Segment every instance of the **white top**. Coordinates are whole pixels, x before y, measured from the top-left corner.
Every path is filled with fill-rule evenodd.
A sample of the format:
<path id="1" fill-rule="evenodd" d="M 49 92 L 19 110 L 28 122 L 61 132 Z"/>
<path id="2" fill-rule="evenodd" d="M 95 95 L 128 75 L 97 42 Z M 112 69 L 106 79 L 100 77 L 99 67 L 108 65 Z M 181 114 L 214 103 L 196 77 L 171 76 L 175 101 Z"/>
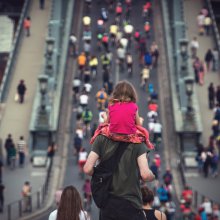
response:
<path id="1" fill-rule="evenodd" d="M 154 127 L 154 125 L 155 123 L 151 121 L 151 122 L 148 123 L 148 127 L 149 131 L 153 131 Z"/>
<path id="2" fill-rule="evenodd" d="M 205 211 L 207 214 L 211 214 L 212 212 L 212 206 L 210 201 L 206 201 L 208 202 L 204 202 L 202 205 L 203 208 L 204 206 Z"/>
<path id="3" fill-rule="evenodd" d="M 89 93 L 91 92 L 92 86 L 90 83 L 85 83 L 84 86 L 86 92 Z"/>
<path id="4" fill-rule="evenodd" d="M 204 22 L 205 16 L 203 14 L 199 14 L 201 15 L 198 15 L 197 19 L 198 25 L 202 26 L 203 24 L 204 26 Z"/>
<path id="5" fill-rule="evenodd" d="M 84 104 L 87 105 L 88 103 L 88 99 L 89 99 L 88 95 L 84 94 L 82 94 L 81 96 L 80 94 L 79 100 L 80 104 Z"/>
<path id="6" fill-rule="evenodd" d="M 190 45 L 192 49 L 193 48 L 198 49 L 199 47 L 199 42 L 195 40 L 192 40 Z"/>
<path id="7" fill-rule="evenodd" d="M 153 132 L 157 133 L 161 133 L 162 131 L 162 125 L 161 124 L 157 122 L 157 123 L 154 124 Z"/>
<path id="8" fill-rule="evenodd" d="M 152 119 L 154 117 L 152 116 L 157 117 L 158 115 L 158 113 L 154 111 L 149 111 L 147 114 L 148 120 Z"/>
<path id="9" fill-rule="evenodd" d="M 104 114 L 106 114 L 105 111 L 101 111 L 100 113 L 99 111 L 99 123 L 104 123 L 103 113 Z"/>
<path id="10" fill-rule="evenodd" d="M 73 79 L 73 83 L 72 81 L 73 87 L 78 87 L 82 84 L 81 83 L 80 79 Z"/>
<path id="11" fill-rule="evenodd" d="M 87 159 L 88 154 L 85 150 L 85 152 L 79 152 L 79 161 L 86 161 Z"/>
<path id="12" fill-rule="evenodd" d="M 117 54 L 119 59 L 124 59 L 125 58 L 125 54 L 126 52 L 124 48 L 118 48 L 117 50 Z"/>
<path id="13" fill-rule="evenodd" d="M 81 220 L 90 220 L 90 218 L 87 213 L 86 211 L 81 211 L 79 215 L 80 219 Z M 50 213 L 48 220 L 56 220 L 57 218 L 57 210 L 54 210 L 54 211 Z"/>
<path id="14" fill-rule="evenodd" d="M 83 139 L 83 130 L 81 129 L 76 129 L 76 134 L 78 134 L 79 138 Z"/>
<path id="15" fill-rule="evenodd" d="M 73 35 L 71 35 L 70 38 L 70 42 L 74 44 L 75 43 L 77 42 L 77 38 Z"/>

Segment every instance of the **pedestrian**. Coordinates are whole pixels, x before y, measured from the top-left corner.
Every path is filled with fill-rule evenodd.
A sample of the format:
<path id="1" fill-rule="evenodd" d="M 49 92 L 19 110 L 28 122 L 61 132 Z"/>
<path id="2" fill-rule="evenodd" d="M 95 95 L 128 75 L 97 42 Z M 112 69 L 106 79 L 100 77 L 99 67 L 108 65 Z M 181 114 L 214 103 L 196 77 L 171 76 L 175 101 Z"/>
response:
<path id="1" fill-rule="evenodd" d="M 143 91 L 147 91 L 147 85 L 150 75 L 150 71 L 149 67 L 145 65 L 142 70 L 141 73 L 141 82 L 140 86 L 145 90 Z"/>
<path id="2" fill-rule="evenodd" d="M 83 44 L 84 51 L 87 58 L 89 57 L 91 49 L 91 44 L 89 40 L 85 40 Z"/>
<path id="3" fill-rule="evenodd" d="M 92 55 L 89 62 L 90 72 L 91 70 L 92 79 L 95 79 L 97 75 L 97 72 L 98 62 L 99 64 L 97 56 L 93 55 Z"/>
<path id="4" fill-rule="evenodd" d="M 215 99 L 216 95 L 215 92 L 215 88 L 213 83 L 212 81 L 209 85 L 208 90 L 208 95 L 209 109 L 213 109 L 215 105 Z"/>
<path id="5" fill-rule="evenodd" d="M 165 220 L 167 219 L 165 213 L 162 212 L 153 208 L 152 206 L 154 201 L 154 195 L 153 191 L 146 186 L 145 186 L 141 188 L 142 197 L 143 205 L 143 209 L 145 213 L 146 217 L 146 219 L 157 220 Z"/>
<path id="6" fill-rule="evenodd" d="M 11 145 L 13 141 L 12 139 L 12 135 L 10 134 L 9 133 L 5 141 L 4 145 L 6 152 L 6 156 L 7 166 L 10 166 L 10 154 L 9 153 Z"/>
<path id="7" fill-rule="evenodd" d="M 12 140 L 11 145 L 9 149 L 9 151 L 10 165 L 11 169 L 15 169 L 16 165 L 16 162 L 17 150 L 16 150 L 14 142 Z"/>
<path id="8" fill-rule="evenodd" d="M 20 136 L 20 138 L 17 144 L 17 148 L 19 157 L 19 166 L 22 167 L 24 166 L 25 160 L 25 156 L 27 153 L 27 148 L 26 141 L 25 141 L 23 136 Z"/>
<path id="9" fill-rule="evenodd" d="M 87 107 L 89 99 L 89 96 L 87 94 L 85 90 L 84 89 L 79 97 L 79 105 L 84 109 L 86 107 Z"/>
<path id="10" fill-rule="evenodd" d="M 206 35 L 209 35 L 210 33 L 211 28 L 212 24 L 212 20 L 209 15 L 206 15 L 205 19 L 204 20 L 204 26 L 206 33 Z"/>
<path id="11" fill-rule="evenodd" d="M 216 101 L 219 106 L 220 104 L 220 85 L 218 85 L 216 89 Z"/>
<path id="12" fill-rule="evenodd" d="M 206 71 L 206 66 L 204 62 L 202 61 L 201 60 L 200 65 L 198 70 L 199 84 L 200 85 L 202 86 L 204 84 L 204 80 L 205 74 L 207 70 Z"/>
<path id="13" fill-rule="evenodd" d="M 154 67 L 158 67 L 157 66 L 159 55 L 159 49 L 157 44 L 155 43 L 157 42 L 153 42 L 151 46 L 150 51 L 152 58 L 152 62 Z"/>
<path id="14" fill-rule="evenodd" d="M 204 59 L 206 63 L 207 71 L 209 72 L 211 69 L 211 65 L 213 61 L 213 54 L 211 49 L 208 49 L 205 55 Z"/>
<path id="15" fill-rule="evenodd" d="M 75 76 L 72 82 L 72 86 L 73 94 L 74 103 L 76 103 L 78 99 L 80 89 L 81 81 L 78 76 Z"/>
<path id="16" fill-rule="evenodd" d="M 78 61 L 78 66 L 80 73 L 80 77 L 82 80 L 83 71 L 85 67 L 87 60 L 86 56 L 84 52 L 83 52 L 78 56 L 77 63 Z"/>
<path id="17" fill-rule="evenodd" d="M 212 69 L 213 71 L 217 71 L 219 68 L 219 53 L 217 48 L 216 47 L 212 50 L 213 58 L 213 62 Z"/>
<path id="18" fill-rule="evenodd" d="M 163 180 L 165 185 L 168 186 L 171 184 L 172 184 L 173 176 L 171 172 L 170 168 L 167 168 L 163 176 Z"/>
<path id="19" fill-rule="evenodd" d="M 46 0 L 39 0 L 39 5 L 40 9 L 44 10 L 42 9 L 44 9 L 45 1 Z"/>
<path id="20" fill-rule="evenodd" d="M 109 49 L 109 37 L 107 33 L 104 33 L 102 38 L 102 42 L 104 49 L 105 47 L 105 51 L 106 53 Z"/>
<path id="21" fill-rule="evenodd" d="M 110 77 L 108 69 L 104 69 L 102 74 L 103 88 L 105 84 L 108 84 Z"/>
<path id="22" fill-rule="evenodd" d="M 29 181 L 25 181 L 23 186 L 22 189 L 22 194 L 24 205 L 24 210 L 22 211 L 26 212 L 30 212 L 31 210 L 31 186 Z"/>
<path id="23" fill-rule="evenodd" d="M 205 178 L 207 178 L 209 174 L 209 170 L 211 166 L 212 160 L 212 153 L 208 151 L 206 153 L 206 158 L 204 162 L 203 169 L 203 173 Z"/>
<path id="24" fill-rule="evenodd" d="M 89 83 L 91 79 L 91 71 L 88 66 L 86 66 L 83 72 L 83 79 L 84 83 Z"/>
<path id="25" fill-rule="evenodd" d="M 24 101 L 24 97 L 27 89 L 25 85 L 24 80 L 20 80 L 20 82 L 17 87 L 17 92 L 19 96 L 19 102 L 22 104 Z"/>
<path id="26" fill-rule="evenodd" d="M 114 46 L 115 45 L 116 37 L 118 30 L 119 29 L 115 22 L 111 24 L 109 28 L 110 37 L 112 46 Z"/>
<path id="27" fill-rule="evenodd" d="M 203 207 L 208 217 L 210 218 L 212 214 L 212 204 L 210 200 L 206 197 L 203 202 L 200 206 L 201 207 Z"/>
<path id="28" fill-rule="evenodd" d="M 218 175 L 218 167 L 219 159 L 219 155 L 216 150 L 213 152 L 211 164 L 211 173 L 213 178 L 216 178 Z"/>
<path id="29" fill-rule="evenodd" d="M 0 182 L 2 182 L 2 179 L 3 167 L 4 164 L 3 163 L 2 157 L 0 157 Z"/>
<path id="30" fill-rule="evenodd" d="M 197 19 L 198 31 L 199 35 L 204 35 L 205 30 L 204 29 L 204 23 L 205 17 L 203 13 L 201 12 L 200 12 L 197 17 Z"/>
<path id="31" fill-rule="evenodd" d="M 146 21 L 144 24 L 144 29 L 146 36 L 146 38 L 150 38 L 150 33 L 151 27 L 150 22 Z"/>
<path id="32" fill-rule="evenodd" d="M 87 212 L 83 210 L 82 201 L 82 200 L 79 193 L 75 187 L 73 186 L 68 186 L 63 189 L 59 205 L 56 210 L 52 211 L 49 216 L 49 219 L 47 220 L 71 220 L 69 219 L 76 220 L 90 220 L 90 218 Z"/>
<path id="33" fill-rule="evenodd" d="M 147 67 L 150 68 L 152 67 L 152 56 L 149 51 L 146 51 L 145 55 L 144 56 L 144 62 Z"/>
<path id="34" fill-rule="evenodd" d="M 199 48 L 199 43 L 197 37 L 194 37 L 190 43 L 191 52 L 192 54 L 192 58 L 196 58 L 197 57 L 197 53 Z"/>
<path id="35" fill-rule="evenodd" d="M 2 182 L 1 180 L 0 183 L 0 212 L 1 214 L 4 210 L 4 193 L 5 187 L 3 183 Z"/>
<path id="36" fill-rule="evenodd" d="M 200 59 L 197 57 L 196 57 L 193 63 L 194 73 L 194 78 L 196 83 L 199 83 L 199 71 L 201 63 Z"/>
<path id="37" fill-rule="evenodd" d="M 120 169 L 116 169 L 113 175 L 113 181 L 111 187 L 111 192 L 105 207 L 100 209 L 100 220 L 105 219 L 110 219 L 114 220 L 121 219 L 131 219 L 129 220 L 137 219 L 142 220 L 146 219 L 142 210 L 142 204 L 141 191 L 139 182 L 140 178 L 144 181 L 153 181 L 155 177 L 154 176 L 148 165 L 148 161 L 146 156 L 147 152 L 147 148 L 144 141 L 133 144 L 130 139 L 124 153 L 119 162 Z M 134 119 L 139 120 L 136 102 L 136 93 L 132 85 L 128 82 L 122 81 L 117 84 L 113 92 L 111 103 L 109 106 L 109 126 L 111 134 L 117 134 L 110 137 L 109 136 L 99 135 L 94 138 L 94 143 L 91 139 L 92 146 L 92 150 L 89 155 L 86 163 L 84 167 L 84 172 L 89 175 L 92 175 L 94 171 L 94 166 L 97 160 L 101 160 L 108 155 L 112 155 L 119 146 L 119 142 L 114 140 L 113 138 L 118 137 L 123 143 L 123 138 L 128 138 L 129 134 L 133 134 L 136 129 L 135 125 L 136 123 Z M 114 104 L 113 100 L 117 100 Z M 106 117 L 107 121 L 108 117 Z"/>
<path id="38" fill-rule="evenodd" d="M 52 141 L 48 147 L 47 152 L 48 159 L 49 157 L 52 161 L 53 159 L 53 158 L 57 149 L 56 145 L 54 141 Z"/>
<path id="39" fill-rule="evenodd" d="M 31 20 L 31 19 L 28 15 L 24 20 L 24 21 L 23 25 L 26 32 L 26 36 L 29 37 L 30 35 Z"/>
<path id="40" fill-rule="evenodd" d="M 103 70 L 108 68 L 110 64 L 110 61 L 107 55 L 108 54 L 102 54 L 101 57 L 101 61 L 103 69 Z"/>
<path id="41" fill-rule="evenodd" d="M 168 200 L 169 199 L 169 195 L 168 191 L 164 185 L 162 184 L 157 190 L 157 192 L 159 199 L 161 203 L 161 204 L 165 205 L 165 204 Z"/>
<path id="42" fill-rule="evenodd" d="M 70 36 L 69 42 L 70 42 L 71 55 L 76 56 L 77 56 L 78 53 L 77 48 L 77 40 L 76 36 L 72 33 Z"/>
<path id="43" fill-rule="evenodd" d="M 117 49 L 117 54 L 120 70 L 119 68 L 120 72 L 123 72 L 124 68 L 124 66 L 126 55 L 126 51 L 124 47 L 123 46 L 119 46 Z"/>

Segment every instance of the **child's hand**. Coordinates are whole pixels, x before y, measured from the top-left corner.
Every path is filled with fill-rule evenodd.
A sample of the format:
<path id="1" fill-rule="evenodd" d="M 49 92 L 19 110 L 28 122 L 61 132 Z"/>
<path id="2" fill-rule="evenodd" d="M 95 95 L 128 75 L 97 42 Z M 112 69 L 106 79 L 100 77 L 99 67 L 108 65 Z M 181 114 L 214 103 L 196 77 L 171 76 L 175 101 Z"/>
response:
<path id="1" fill-rule="evenodd" d="M 101 115 L 102 119 L 103 118 L 105 124 L 107 121 L 107 113 L 106 112 L 102 112 Z"/>
<path id="2" fill-rule="evenodd" d="M 140 117 L 140 124 L 142 127 L 144 120 L 144 118 L 142 117 Z"/>

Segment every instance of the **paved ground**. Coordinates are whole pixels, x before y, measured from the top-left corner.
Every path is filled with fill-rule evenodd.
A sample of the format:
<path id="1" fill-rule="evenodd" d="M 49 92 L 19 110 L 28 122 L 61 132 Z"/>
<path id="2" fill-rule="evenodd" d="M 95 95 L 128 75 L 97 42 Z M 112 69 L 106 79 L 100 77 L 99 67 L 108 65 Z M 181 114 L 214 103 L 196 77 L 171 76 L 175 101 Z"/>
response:
<path id="1" fill-rule="evenodd" d="M 199 58 L 204 59 L 204 56 L 208 49 L 213 49 L 215 45 L 212 35 L 208 36 L 198 36 L 198 30 L 197 25 L 196 18 L 201 9 L 203 5 L 203 1 L 199 0 L 195 1 L 185 0 L 184 5 L 185 9 L 184 10 L 186 20 L 187 28 L 187 35 L 190 42 L 194 36 L 197 36 L 200 46 L 198 53 Z M 219 85 L 219 78 L 220 80 L 219 70 L 216 72 L 208 72 L 205 76 L 205 82 L 203 86 L 196 85 L 196 89 L 198 97 L 199 104 L 202 117 L 202 122 L 204 131 L 202 137 L 202 143 L 207 147 L 209 137 L 211 134 L 211 124 L 213 116 L 213 112 L 208 107 L 208 97 L 207 88 L 212 81 L 215 86 Z M 204 195 L 209 197 L 220 204 L 220 191 L 216 189 L 218 189 L 220 182 L 220 176 L 214 179 L 209 178 L 205 178 L 197 173 L 197 171 L 192 171 L 194 172 L 188 171 L 190 172 L 186 172 L 187 176 L 187 182 L 191 185 L 193 189 Z"/>
<path id="2" fill-rule="evenodd" d="M 43 66 L 43 61 L 45 42 L 50 9 L 50 5 L 49 1 L 46 1 L 45 9 L 40 11 L 38 1 L 34 0 L 29 13 L 32 22 L 31 31 L 31 36 L 29 37 L 24 36 L 21 43 L 13 73 L 10 83 L 10 88 L 5 103 L 4 114 L 0 126 L 0 138 L 4 141 L 8 134 L 11 133 L 14 141 L 16 144 L 21 134 L 23 135 L 28 142 L 29 136 L 29 129 L 30 119 L 32 111 L 32 107 L 38 81 L 37 77 L 41 73 Z M 16 168 L 15 170 L 11 170 L 7 167 L 4 168 L 3 173 L 3 182 L 6 186 L 5 193 L 5 205 L 20 199 L 22 186 L 25 180 L 29 180 L 31 182 L 33 193 L 43 184 L 45 173 L 45 169 L 34 169 L 29 162 L 29 158 L 27 158 L 25 168 Z M 17 85 L 20 80 L 24 78 L 27 89 L 27 93 L 23 104 L 19 104 L 14 101 Z M 0 214 L 1 220 L 5 219 L 5 215 Z"/>

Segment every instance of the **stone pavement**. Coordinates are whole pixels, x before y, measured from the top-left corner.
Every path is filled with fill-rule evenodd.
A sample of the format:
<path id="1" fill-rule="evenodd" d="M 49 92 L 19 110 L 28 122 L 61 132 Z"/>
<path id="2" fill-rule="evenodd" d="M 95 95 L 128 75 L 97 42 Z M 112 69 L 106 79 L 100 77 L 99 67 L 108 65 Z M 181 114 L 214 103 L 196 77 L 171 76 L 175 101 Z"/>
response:
<path id="1" fill-rule="evenodd" d="M 204 61 L 204 56 L 208 49 L 214 49 L 215 45 L 214 39 L 211 34 L 210 36 L 199 36 L 198 33 L 197 21 L 196 18 L 203 6 L 203 0 L 197 0 L 192 2 L 191 0 L 184 0 L 184 9 L 185 19 L 187 27 L 186 32 L 188 36 L 189 42 L 193 39 L 195 35 L 198 39 L 200 46 L 198 52 L 198 57 Z M 210 82 L 214 82 L 215 87 L 220 84 L 219 78 L 219 70 L 216 72 L 209 72 L 205 74 L 205 82 L 203 86 L 195 85 L 197 93 L 200 108 L 203 127 L 202 142 L 207 147 L 209 137 L 212 133 L 211 126 L 213 115 L 213 111 L 209 109 L 208 104 L 208 94 L 207 87 L 209 86 Z M 220 176 L 214 179 L 212 177 L 206 178 L 199 175 L 197 171 L 192 172 L 186 172 L 187 182 L 191 185 L 193 189 L 206 196 L 207 196 L 220 204 L 220 192 L 218 189 L 220 182 Z"/>
<path id="2" fill-rule="evenodd" d="M 45 1 L 45 10 L 39 10 L 39 1 L 33 0 L 31 5 L 30 10 L 28 15 L 31 17 L 31 37 L 26 37 L 25 33 L 21 41 L 16 60 L 10 83 L 8 94 L 4 106 L 4 113 L 1 119 L 0 128 L 0 137 L 3 141 L 2 149 L 4 146 L 4 140 L 10 132 L 16 145 L 21 135 L 23 135 L 28 144 L 29 137 L 29 127 L 32 110 L 33 101 L 35 96 L 36 90 L 38 83 L 38 76 L 41 72 L 43 68 L 43 61 L 45 45 L 45 40 L 47 36 L 48 23 L 51 5 L 50 1 Z M 5 166 L 3 172 L 3 183 L 5 186 L 5 205 L 6 205 L 17 200 L 21 199 L 21 191 L 24 181 L 29 180 L 32 186 L 32 192 L 37 191 L 43 183 L 45 178 L 45 168 L 40 169 L 33 168 L 28 158 L 26 158 L 26 163 L 24 168 L 15 167 L 17 169 L 12 170 Z M 27 89 L 24 103 L 20 104 L 14 101 L 17 85 L 21 79 L 24 79 Z M 5 213 L 0 215 L 0 219 L 4 219 L 7 207 L 5 206 Z M 5 151 L 3 148 L 3 152 L 5 155 Z"/>

